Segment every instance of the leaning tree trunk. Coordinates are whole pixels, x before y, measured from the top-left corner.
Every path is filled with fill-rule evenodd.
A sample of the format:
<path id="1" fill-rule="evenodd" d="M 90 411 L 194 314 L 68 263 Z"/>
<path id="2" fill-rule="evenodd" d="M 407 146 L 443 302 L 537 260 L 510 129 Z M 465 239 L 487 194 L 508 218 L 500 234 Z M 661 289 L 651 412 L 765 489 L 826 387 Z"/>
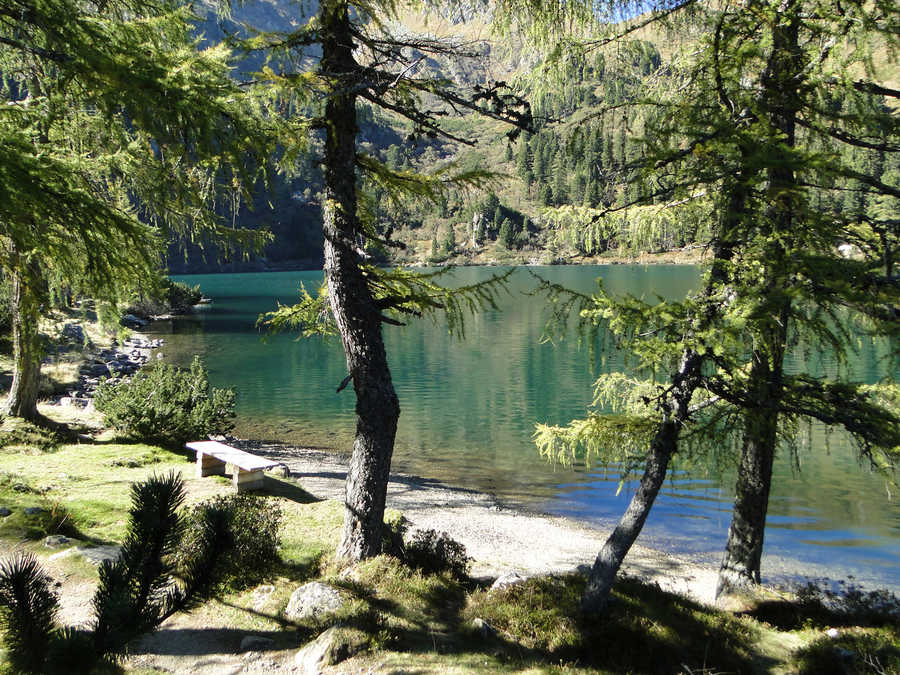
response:
<path id="1" fill-rule="evenodd" d="M 652 441 L 647 454 L 645 468 L 637 490 L 612 534 L 608 537 L 596 558 L 590 573 L 581 601 L 584 614 L 597 615 L 605 612 L 613 584 L 624 559 L 640 533 L 667 474 L 668 465 L 677 448 L 679 436 L 684 423 L 688 419 L 690 400 L 697 386 L 702 358 L 694 352 L 687 351 L 673 383 L 672 403 L 665 403 L 670 409 L 664 412 L 666 418 L 660 425 Z"/>
<path id="2" fill-rule="evenodd" d="M 12 336 L 14 352 L 14 365 L 12 385 L 0 413 L 7 416 L 20 417 L 36 423 L 43 420 L 37 409 L 37 404 L 40 376 L 40 344 L 38 331 L 39 305 L 29 270 L 20 267 L 15 268 L 12 274 Z"/>
<path id="3" fill-rule="evenodd" d="M 613 584 L 624 559 L 640 533 L 666 476 L 669 462 L 676 449 L 681 425 L 667 420 L 657 431 L 647 455 L 645 469 L 638 488 L 629 505 L 613 532 L 606 540 L 594 562 L 581 601 L 582 611 L 590 616 L 605 613 Z"/>
<path id="4" fill-rule="evenodd" d="M 356 188 L 356 101 L 354 76 L 359 70 L 353 58 L 353 40 L 346 0 L 326 0 L 320 7 L 322 46 L 320 74 L 332 83 L 332 90 L 325 107 L 326 140 L 324 158 L 324 210 L 325 269 L 332 311 L 340 334 L 356 396 L 357 425 L 353 451 L 346 482 L 344 527 L 336 556 L 338 560 L 353 562 L 379 554 L 389 472 L 400 408 L 392 382 L 381 331 L 381 314 L 373 299 L 355 247 L 359 229 Z"/>
<path id="5" fill-rule="evenodd" d="M 582 610 L 588 615 L 597 615 L 605 612 L 613 584 L 624 559 L 640 533 L 666 476 L 669 462 L 677 450 L 681 429 L 690 416 L 690 401 L 701 380 L 704 357 L 689 349 L 684 352 L 679 370 L 673 379 L 670 408 L 659 426 L 648 451 L 644 472 L 637 491 L 615 529 L 605 542 L 594 563 L 581 599 Z M 713 244 L 714 253 L 709 275 L 704 292 L 707 307 L 698 324 L 702 329 L 715 319 L 721 309 L 710 302 L 712 296 L 727 279 L 727 263 L 732 259 L 737 241 L 736 235 L 746 214 L 747 182 L 757 173 L 751 169 L 743 169 L 735 175 L 735 183 L 730 188 L 728 205 L 721 218 L 719 235 Z"/>
<path id="6" fill-rule="evenodd" d="M 745 411 L 742 449 L 733 515 L 716 589 L 716 597 L 758 585 L 761 578 L 761 556 L 776 445 L 780 403 L 783 396 L 783 370 L 791 308 L 788 277 L 791 233 L 795 224 L 797 189 L 790 153 L 795 144 L 798 106 L 797 89 L 802 81 L 804 63 L 799 45 L 797 12 L 780 11 L 780 16 L 787 17 L 773 27 L 771 53 L 760 79 L 761 97 L 769 121 L 778 134 L 772 138 L 771 164 L 767 170 L 767 208 L 761 221 L 769 227 L 764 257 L 764 282 L 760 296 L 768 302 L 763 308 L 757 347 L 753 350 L 748 385 L 751 406 Z M 796 0 L 784 0 L 783 10 L 789 10 Z"/>

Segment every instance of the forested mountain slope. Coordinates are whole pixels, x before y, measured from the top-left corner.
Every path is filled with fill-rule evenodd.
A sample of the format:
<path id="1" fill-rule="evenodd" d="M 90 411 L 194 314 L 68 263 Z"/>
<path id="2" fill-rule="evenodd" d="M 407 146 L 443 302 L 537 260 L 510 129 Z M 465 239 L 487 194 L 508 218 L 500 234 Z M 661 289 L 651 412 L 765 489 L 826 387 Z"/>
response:
<path id="1" fill-rule="evenodd" d="M 510 127 L 472 113 L 444 120 L 447 130 L 467 143 L 416 133 L 409 122 L 367 109 L 361 110 L 359 148 L 395 168 L 429 172 L 453 162 L 463 168 L 483 168 L 498 174 L 488 191 L 450 194 L 440 205 L 392 202 L 384 192 L 374 188 L 370 202 L 381 225 L 406 245 L 406 250 L 369 250 L 375 261 L 411 264 L 515 262 L 570 262 L 690 248 L 705 224 L 703 210 L 674 222 L 660 216 L 665 204 L 625 208 L 642 197 L 634 166 L 640 161 L 645 134 L 642 107 L 629 105 L 665 83 L 680 52 L 696 39 L 690 27 L 642 29 L 617 44 L 588 51 L 560 72 L 546 73 L 536 53 L 513 38 L 498 40 L 489 30 L 490 8 L 477 0 L 437 15 L 405 14 L 401 23 L 390 26 L 396 34 L 441 36 L 461 44 L 459 58 L 423 56 L 417 66 L 419 73 L 450 80 L 464 89 L 504 82 L 531 101 L 535 129 L 510 139 Z M 242 205 L 235 222 L 250 228 L 267 227 L 274 239 L 261 256 L 222 258 L 209 249 L 170 250 L 168 265 L 171 272 L 319 267 L 322 259 L 320 197 L 321 177 L 314 141 L 311 154 L 301 160 L 295 176 L 258 186 L 253 204 Z M 247 34 L 246 24 L 263 31 L 290 32 L 306 22 L 316 9 L 315 2 L 304 6 L 284 0 L 270 0 L 243 4 L 226 19 L 211 9 L 197 31 L 212 43 L 234 34 Z M 853 160 L 877 176 L 892 170 L 876 152 L 858 149 Z M 264 65 L 261 55 L 251 53 L 236 66 L 235 77 L 248 78 Z M 862 192 L 847 191 L 845 208 L 857 211 L 878 208 Z M 897 81 L 898 65 L 884 49 L 878 67 L 888 73 L 887 81 Z M 304 55 L 309 68 L 315 68 L 317 53 L 313 49 Z"/>

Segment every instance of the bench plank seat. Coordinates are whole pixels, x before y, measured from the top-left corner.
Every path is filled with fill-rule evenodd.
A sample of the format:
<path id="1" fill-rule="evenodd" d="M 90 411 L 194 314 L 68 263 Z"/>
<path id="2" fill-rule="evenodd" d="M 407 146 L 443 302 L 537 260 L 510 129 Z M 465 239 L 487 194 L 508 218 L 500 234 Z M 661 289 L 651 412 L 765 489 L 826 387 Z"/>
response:
<path id="1" fill-rule="evenodd" d="M 199 441 L 186 443 L 186 447 L 197 452 L 197 477 L 203 477 L 213 475 L 225 475 L 228 465 L 232 465 L 232 475 L 233 483 L 238 492 L 261 488 L 264 480 L 263 471 L 281 466 L 281 463 L 266 459 L 216 441 Z"/>

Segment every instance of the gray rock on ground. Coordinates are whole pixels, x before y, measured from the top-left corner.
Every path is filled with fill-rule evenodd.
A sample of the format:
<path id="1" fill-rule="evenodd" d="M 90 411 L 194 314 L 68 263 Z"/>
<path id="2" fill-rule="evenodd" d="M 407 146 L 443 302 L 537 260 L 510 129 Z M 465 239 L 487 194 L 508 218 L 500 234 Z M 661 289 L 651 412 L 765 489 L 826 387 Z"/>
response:
<path id="1" fill-rule="evenodd" d="M 44 546 L 51 548 L 56 548 L 70 543 L 70 539 L 68 537 L 61 535 L 57 534 L 47 536 L 44 540 Z"/>
<path id="2" fill-rule="evenodd" d="M 475 617 L 471 623 L 473 628 L 479 632 L 483 638 L 488 639 L 497 637 L 499 633 L 497 629 L 489 623 L 478 617 Z"/>
<path id="3" fill-rule="evenodd" d="M 490 587 L 490 592 L 500 590 L 524 583 L 528 578 L 514 571 L 512 571 L 504 574 L 497 578 Z"/>
<path id="4" fill-rule="evenodd" d="M 347 598 L 344 593 L 330 585 L 319 582 L 309 582 L 299 587 L 292 593 L 285 612 L 285 617 L 291 621 L 324 616 L 335 613 L 346 604 Z"/>
<path id="5" fill-rule="evenodd" d="M 79 547 L 76 552 L 83 557 L 89 562 L 98 566 L 107 560 L 113 561 L 118 558 L 120 551 L 120 547 L 115 545 L 103 545 L 99 546 L 86 548 Z"/>
<path id="6" fill-rule="evenodd" d="M 335 626 L 323 632 L 314 640 L 297 652 L 294 662 L 298 672 L 302 675 L 317 675 L 325 667 L 339 663 L 343 661 L 364 649 L 365 643 L 362 635 L 345 628 Z"/>

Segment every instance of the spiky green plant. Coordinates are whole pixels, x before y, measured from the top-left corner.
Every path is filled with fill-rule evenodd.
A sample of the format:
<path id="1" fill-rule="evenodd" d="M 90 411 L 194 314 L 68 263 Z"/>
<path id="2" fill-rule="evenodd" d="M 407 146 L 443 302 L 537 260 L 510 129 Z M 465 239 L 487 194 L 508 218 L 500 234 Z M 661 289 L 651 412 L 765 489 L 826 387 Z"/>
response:
<path id="1" fill-rule="evenodd" d="M 33 555 L 25 554 L 0 565 L 0 627 L 5 629 L 4 644 L 15 672 L 91 672 L 101 660 L 120 657 L 130 641 L 153 629 L 174 613 L 185 609 L 211 594 L 222 574 L 222 566 L 234 546 L 233 529 L 234 511 L 214 503 L 197 515 L 191 556 L 180 568 L 182 584 L 174 582 L 171 562 L 182 539 L 182 516 L 178 513 L 186 495 L 181 476 L 172 472 L 131 485 L 132 502 L 126 534 L 119 557 L 102 564 L 99 571 L 100 581 L 93 600 L 95 618 L 92 631 L 55 626 L 57 600 L 51 589 L 52 580 L 41 568 Z M 260 538 L 275 537 L 277 533 L 263 532 Z"/>
<path id="2" fill-rule="evenodd" d="M 30 553 L 20 553 L 14 558 L 0 564 L 0 622 L 5 630 L 4 643 L 9 661 L 16 672 L 32 673 L 44 672 L 44 661 L 56 627 L 55 619 L 58 608 L 58 600 L 51 587 L 52 580 L 43 570 L 34 555 Z"/>

